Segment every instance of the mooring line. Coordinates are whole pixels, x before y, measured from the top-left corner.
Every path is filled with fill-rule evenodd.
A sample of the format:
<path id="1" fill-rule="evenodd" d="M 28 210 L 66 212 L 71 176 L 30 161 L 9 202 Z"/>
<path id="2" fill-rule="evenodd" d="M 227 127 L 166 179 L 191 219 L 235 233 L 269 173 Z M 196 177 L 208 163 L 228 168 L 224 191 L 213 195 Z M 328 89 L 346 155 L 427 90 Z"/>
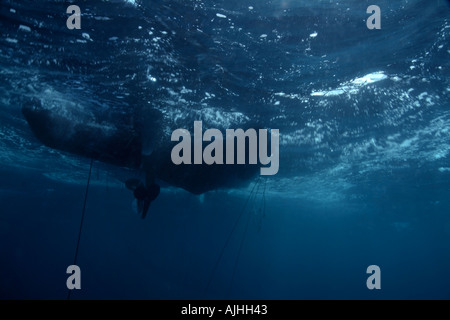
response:
<path id="1" fill-rule="evenodd" d="M 252 197 L 254 191 L 256 187 L 259 183 L 260 178 L 258 176 L 258 180 L 255 183 L 239 215 L 224 245 L 221 250 L 220 254 L 216 262 L 205 289 L 205 293 L 207 292 L 209 288 L 213 278 L 217 270 L 219 264 L 223 256 L 225 250 L 240 220 L 243 215 L 251 197 Z"/>
<path id="2" fill-rule="evenodd" d="M 81 237 L 86 208 L 86 206 L 88 194 L 90 183 L 92 170 L 94 159 L 91 159 L 89 173 L 86 188 L 85 194 L 84 201 L 81 218 L 80 226 L 77 243 L 76 248 L 76 250 L 74 260 L 74 265 L 77 265 L 77 263 L 79 248 Z M 67 300 L 70 300 L 71 292 L 70 288 L 68 292 Z"/>
<path id="3" fill-rule="evenodd" d="M 227 296 L 229 300 L 234 281 L 238 264 L 241 254 L 243 246 L 244 243 L 246 238 L 251 216 L 251 212 L 249 210 L 248 214 L 247 221 L 244 232 L 240 244 L 237 257 L 236 256 L 235 264 L 233 270 L 232 276 L 228 290 Z M 255 192 L 252 196 L 253 196 L 253 200 L 255 203 L 260 189 L 260 185 L 258 182 L 258 186 Z"/>

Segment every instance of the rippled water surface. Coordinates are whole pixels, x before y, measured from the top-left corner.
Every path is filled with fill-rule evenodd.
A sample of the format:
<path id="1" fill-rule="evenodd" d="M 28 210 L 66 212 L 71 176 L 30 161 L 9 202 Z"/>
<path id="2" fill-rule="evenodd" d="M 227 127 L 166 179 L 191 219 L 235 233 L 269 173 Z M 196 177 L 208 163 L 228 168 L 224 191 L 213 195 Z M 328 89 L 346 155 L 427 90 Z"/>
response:
<path id="1" fill-rule="evenodd" d="M 198 197 L 166 184 L 145 221 L 133 213 L 131 193 L 122 185 L 125 178 L 138 173 L 98 162 L 94 164 L 78 261 L 83 273 L 83 289 L 73 293 L 72 298 L 138 298 L 146 299 L 237 298 L 242 299 L 377 298 L 450 298 L 448 274 L 450 263 L 450 84 L 449 69 L 450 5 L 444 0 L 355 1 L 302 1 L 292 0 L 256 1 L 230 0 L 74 1 L 82 9 L 81 30 L 67 30 L 67 1 L 16 1 L 4 0 L 0 2 L 0 225 L 0 298 L 66 298 L 66 268 L 73 262 L 90 159 L 45 147 L 31 131 L 20 110 L 24 102 L 37 97 L 49 110 L 68 111 L 76 122 L 80 115 L 104 118 L 104 124 L 124 121 L 136 113 L 158 114 L 157 140 L 167 137 L 177 128 L 191 128 L 197 119 L 210 128 L 237 128 L 252 125 L 280 130 L 280 169 L 277 175 L 252 179 L 247 187 L 214 190 Z M 372 292 L 366 288 L 366 267 L 375 264 L 382 270 L 382 290 Z M 366 7 L 376 3 L 381 9 L 381 30 L 368 30 Z"/>

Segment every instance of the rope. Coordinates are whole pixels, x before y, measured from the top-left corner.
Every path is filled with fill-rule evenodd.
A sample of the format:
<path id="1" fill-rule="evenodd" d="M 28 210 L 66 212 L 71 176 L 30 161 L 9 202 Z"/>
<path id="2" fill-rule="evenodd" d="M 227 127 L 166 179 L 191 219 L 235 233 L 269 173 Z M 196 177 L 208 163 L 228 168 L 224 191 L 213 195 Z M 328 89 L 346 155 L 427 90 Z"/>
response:
<path id="1" fill-rule="evenodd" d="M 82 212 L 80 227 L 78 237 L 76 248 L 76 250 L 74 260 L 74 265 L 77 265 L 77 261 L 81 236 L 82 230 L 85 214 L 87 199 L 89 188 L 92 170 L 94 160 L 92 158 L 90 164 L 89 174 L 86 187 L 84 202 Z M 69 290 L 68 293 L 67 300 L 70 300 L 71 290 Z"/>
<path id="2" fill-rule="evenodd" d="M 254 219 L 251 221 L 254 222 L 258 233 L 261 231 L 263 220 L 264 219 L 266 215 L 265 210 L 266 205 L 265 202 L 266 202 L 265 197 L 266 190 L 267 178 L 263 178 L 263 190 L 258 200 L 259 202 L 259 206 L 256 213 L 255 212 Z M 255 203 L 256 201 L 258 199 L 255 199 Z"/>
<path id="3" fill-rule="evenodd" d="M 240 220 L 244 213 L 249 201 L 252 196 L 255 189 L 259 182 L 259 178 L 258 178 L 253 187 L 248 198 L 247 199 L 231 231 L 224 245 L 221 250 L 220 254 L 218 258 L 208 281 L 207 285 L 205 289 L 205 293 L 207 292 L 209 288 L 213 278 L 217 270 L 219 264 L 223 256 L 225 250 Z"/>
<path id="4" fill-rule="evenodd" d="M 236 272 L 238 264 L 241 254 L 244 242 L 246 238 L 247 233 L 249 224 L 250 222 L 251 214 L 252 213 L 248 212 L 247 222 L 245 228 L 240 244 L 237 257 L 236 256 L 235 264 L 233 270 L 232 276 L 229 287 L 228 292 L 228 297 L 230 296 L 232 287 L 234 282 Z M 258 193 L 259 193 L 260 185 L 259 183 L 256 191 L 253 195 L 253 201 L 256 201 Z"/>
<path id="5" fill-rule="evenodd" d="M 266 216 L 266 191 L 267 179 L 266 177 L 264 185 L 263 200 L 263 218 L 267 217 Z"/>

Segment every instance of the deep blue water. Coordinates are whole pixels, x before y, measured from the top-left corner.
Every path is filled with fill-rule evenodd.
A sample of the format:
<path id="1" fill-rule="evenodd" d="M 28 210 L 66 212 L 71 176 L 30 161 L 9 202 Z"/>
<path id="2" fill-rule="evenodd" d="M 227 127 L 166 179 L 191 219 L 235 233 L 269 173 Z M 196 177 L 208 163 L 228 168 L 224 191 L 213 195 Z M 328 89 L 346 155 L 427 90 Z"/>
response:
<path id="1" fill-rule="evenodd" d="M 213 1 L 15 1 L 0 1 L 0 299 L 66 299 L 66 268 L 73 263 L 89 169 L 89 159 L 43 146 L 31 131 L 20 110 L 25 99 L 38 98 L 50 108 L 70 108 L 107 117 L 111 114 L 126 116 L 138 110 L 157 111 L 167 134 L 179 127 L 191 128 L 194 120 L 201 120 L 210 127 L 234 128 L 253 123 L 280 130 L 280 169 L 278 175 L 252 179 L 247 186 L 214 190 L 199 196 L 165 184 L 144 221 L 132 209 L 133 196 L 122 181 L 140 173 L 94 161 L 78 260 L 82 273 L 82 289 L 72 293 L 72 299 L 450 299 L 450 86 L 449 70 L 450 4 L 442 0 L 245 1 L 241 0 Z M 81 30 L 66 29 L 66 7 L 72 3 L 81 6 Z M 374 3 L 381 8 L 381 30 L 366 29 L 367 8 Z M 378 265 L 381 269 L 381 290 L 367 290 L 367 266 Z"/>

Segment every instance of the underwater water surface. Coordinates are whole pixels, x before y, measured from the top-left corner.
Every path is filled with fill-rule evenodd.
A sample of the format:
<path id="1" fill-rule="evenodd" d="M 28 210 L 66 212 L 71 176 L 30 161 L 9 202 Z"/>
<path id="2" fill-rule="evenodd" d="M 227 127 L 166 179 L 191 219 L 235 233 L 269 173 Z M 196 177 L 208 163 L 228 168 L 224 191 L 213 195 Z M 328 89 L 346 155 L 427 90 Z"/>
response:
<path id="1" fill-rule="evenodd" d="M 243 185 L 218 187 L 198 196 L 179 187 L 186 179 L 178 174 L 170 181 L 160 181 L 162 191 L 143 220 L 135 211 L 133 195 L 123 182 L 130 177 L 143 177 L 142 170 L 93 161 L 77 261 L 82 273 L 82 289 L 71 292 L 71 299 L 450 299 L 450 237 L 450 4 L 442 0 L 401 0 L 395 1 L 203 0 L 23 1 L 1 0 L 0 11 L 0 299 L 67 299 L 66 269 L 74 260 L 90 166 L 90 158 L 46 146 L 35 136 L 21 111 L 24 104 L 35 98 L 47 109 L 82 123 L 87 116 L 96 118 L 98 125 L 129 125 L 129 119 L 140 118 L 140 127 L 146 134 L 143 144 L 157 145 L 178 128 L 193 129 L 193 122 L 202 120 L 206 127 L 222 129 L 252 126 L 279 130 L 279 171 L 275 176 L 252 176 Z M 81 30 L 68 30 L 66 8 L 73 3 L 81 8 Z M 381 271 L 381 290 L 367 289 L 367 266 L 378 265 Z M 381 7 L 381 30 L 369 30 L 366 24 L 370 4 Z M 195 177 L 196 184 L 206 183 L 206 175 Z"/>

